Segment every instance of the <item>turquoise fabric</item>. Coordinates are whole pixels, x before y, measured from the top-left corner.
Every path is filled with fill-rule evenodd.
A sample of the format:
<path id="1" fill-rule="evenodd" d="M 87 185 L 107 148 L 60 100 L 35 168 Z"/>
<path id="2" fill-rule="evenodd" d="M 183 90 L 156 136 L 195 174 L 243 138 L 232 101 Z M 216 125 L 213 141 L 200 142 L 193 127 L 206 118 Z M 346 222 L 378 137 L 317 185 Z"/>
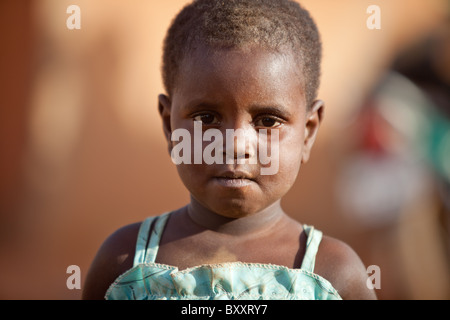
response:
<path id="1" fill-rule="evenodd" d="M 338 293 L 327 280 L 318 275 L 313 273 L 316 254 L 323 234 L 311 226 L 303 225 L 307 236 L 307 246 L 301 269 L 292 269 L 279 265 L 234 262 L 210 265 L 202 265 L 179 271 L 176 267 L 168 265 L 155 263 L 160 241 L 169 213 L 156 217 L 150 217 L 143 221 L 140 228 L 137 241 L 133 267 L 118 277 L 106 292 L 105 299 L 112 300 L 201 300 L 220 299 L 224 300 L 235 299 L 253 300 L 257 299 L 282 300 L 297 299 L 306 300 L 341 300 Z M 149 238 L 150 229 L 153 229 Z"/>

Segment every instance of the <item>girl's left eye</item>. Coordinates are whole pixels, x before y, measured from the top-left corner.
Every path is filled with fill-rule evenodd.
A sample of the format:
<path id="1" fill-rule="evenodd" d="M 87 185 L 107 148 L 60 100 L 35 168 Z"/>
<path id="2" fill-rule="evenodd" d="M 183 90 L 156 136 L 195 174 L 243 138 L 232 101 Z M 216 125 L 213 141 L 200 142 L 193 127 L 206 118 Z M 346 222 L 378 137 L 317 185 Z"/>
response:
<path id="1" fill-rule="evenodd" d="M 262 117 L 255 122 L 255 126 L 260 127 L 270 128 L 274 128 L 279 126 L 283 123 L 278 119 L 273 117 L 265 116 L 266 117 Z"/>

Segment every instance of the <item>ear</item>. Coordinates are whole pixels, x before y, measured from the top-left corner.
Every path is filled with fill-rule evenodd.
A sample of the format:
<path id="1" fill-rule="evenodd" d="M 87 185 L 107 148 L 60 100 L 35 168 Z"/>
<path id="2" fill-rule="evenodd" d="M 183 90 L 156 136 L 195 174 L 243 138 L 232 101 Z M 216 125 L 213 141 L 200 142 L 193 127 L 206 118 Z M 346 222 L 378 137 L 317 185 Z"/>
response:
<path id="1" fill-rule="evenodd" d="M 317 100 L 313 102 L 313 103 L 309 111 L 307 111 L 306 118 L 305 129 L 304 144 L 302 154 L 302 163 L 306 163 L 309 159 L 312 147 L 316 139 L 320 125 L 323 119 L 324 107 L 324 102 L 321 100 Z"/>
<path id="2" fill-rule="evenodd" d="M 161 93 L 158 97 L 158 109 L 162 120 L 164 135 L 168 144 L 169 155 L 170 153 L 172 148 L 171 139 L 171 121 L 170 123 L 171 115 L 171 102 L 169 97 Z"/>

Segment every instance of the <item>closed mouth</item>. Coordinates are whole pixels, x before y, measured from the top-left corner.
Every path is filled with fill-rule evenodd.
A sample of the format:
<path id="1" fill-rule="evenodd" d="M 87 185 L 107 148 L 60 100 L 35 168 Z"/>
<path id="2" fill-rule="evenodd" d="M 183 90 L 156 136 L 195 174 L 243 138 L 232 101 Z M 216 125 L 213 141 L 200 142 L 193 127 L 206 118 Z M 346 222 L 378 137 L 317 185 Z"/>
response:
<path id="1" fill-rule="evenodd" d="M 216 176 L 216 178 L 223 179 L 241 179 L 254 180 L 252 176 L 248 173 L 244 171 L 226 171 Z"/>
<path id="2" fill-rule="evenodd" d="M 222 173 L 215 177 L 215 180 L 221 185 L 226 187 L 235 188 L 239 188 L 244 187 L 249 185 L 254 181 L 251 175 L 246 172 L 240 171 L 228 171 Z"/>

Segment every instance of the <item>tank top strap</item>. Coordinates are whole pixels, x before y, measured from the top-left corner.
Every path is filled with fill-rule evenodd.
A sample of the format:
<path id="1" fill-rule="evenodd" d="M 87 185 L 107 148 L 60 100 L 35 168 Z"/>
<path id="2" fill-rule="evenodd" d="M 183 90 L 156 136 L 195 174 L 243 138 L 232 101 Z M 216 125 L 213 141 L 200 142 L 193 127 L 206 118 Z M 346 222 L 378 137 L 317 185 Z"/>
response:
<path id="1" fill-rule="evenodd" d="M 159 243 L 161 239 L 162 234 L 170 212 L 167 212 L 159 216 L 152 216 L 147 218 L 142 222 L 138 233 L 136 245 L 136 249 L 134 259 L 133 266 L 143 263 L 155 262 L 156 257 L 159 247 Z"/>
<path id="2" fill-rule="evenodd" d="M 303 225 L 304 230 L 307 236 L 306 248 L 304 257 L 302 263 L 301 268 L 307 271 L 314 272 L 315 262 L 316 256 L 322 237 L 322 232 L 316 229 L 312 226 L 307 225 Z"/>

